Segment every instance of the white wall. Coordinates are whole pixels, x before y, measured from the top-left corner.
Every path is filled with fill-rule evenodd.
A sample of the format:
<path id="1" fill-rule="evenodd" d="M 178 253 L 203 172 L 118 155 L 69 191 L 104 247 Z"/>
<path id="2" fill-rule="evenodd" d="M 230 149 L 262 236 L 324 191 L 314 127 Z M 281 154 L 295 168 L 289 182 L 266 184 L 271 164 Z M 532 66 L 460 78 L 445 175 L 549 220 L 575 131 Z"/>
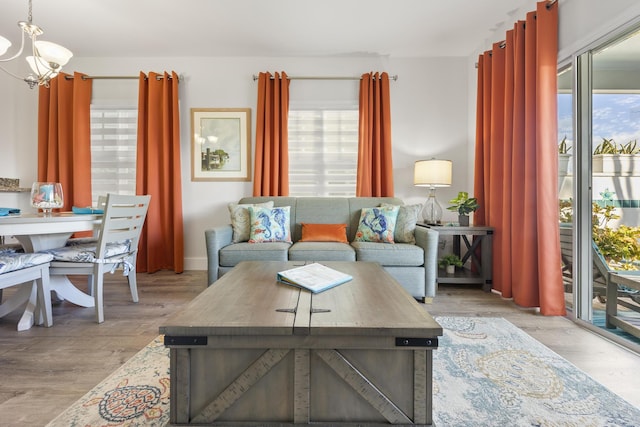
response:
<path id="1" fill-rule="evenodd" d="M 228 223 L 227 204 L 252 193 L 252 184 L 248 182 L 190 182 L 190 108 L 252 108 L 252 141 L 255 141 L 255 123 L 257 83 L 251 77 L 261 71 L 285 71 L 290 75 L 358 76 L 368 71 L 386 71 L 391 75 L 398 75 L 398 80 L 391 83 L 393 145 L 395 194 L 407 203 L 422 203 L 427 195 L 426 189 L 412 186 L 414 160 L 434 157 L 454 160 L 454 175 L 452 188 L 438 190 L 438 197 L 444 206 L 460 190 L 472 191 L 467 184 L 470 176 L 466 149 L 472 142 L 466 136 L 468 123 L 467 110 L 467 58 L 395 59 L 373 57 L 351 58 L 80 58 L 74 58 L 70 69 L 93 75 L 136 75 L 140 72 L 174 70 L 185 77 L 180 89 L 183 202 L 185 233 L 185 269 L 206 269 L 204 229 Z M 3 95 L 0 104 L 0 124 L 3 153 L 9 154 L 0 156 L 0 176 L 19 178 L 27 187 L 36 177 L 37 123 L 37 90 L 29 91 L 26 85 L 2 75 L 0 79 L 0 89 Z M 94 80 L 94 93 L 115 92 L 114 81 Z M 5 198 L 0 198 L 0 205 L 16 205 Z M 131 81 L 118 82 L 118 86 L 134 87 Z M 28 210 L 28 196 L 20 195 L 24 200 L 23 209 Z M 454 216 L 445 210 L 445 219 L 454 220 Z M 120 90 L 114 98 L 126 96 Z M 295 79 L 290 90 L 295 91 Z"/>
<path id="2" fill-rule="evenodd" d="M 560 29 L 559 34 L 559 63 L 565 61 L 575 54 L 584 52 L 589 45 L 601 39 L 609 37 L 631 23 L 637 23 L 640 16 L 640 3 L 636 0 L 559 0 Z"/>
<path id="3" fill-rule="evenodd" d="M 37 90 L 30 90 L 26 83 L 21 82 L 0 72 L 0 177 L 9 178 L 19 178 L 22 187 L 30 187 L 32 182 L 36 180 L 37 170 L 37 158 L 36 154 L 37 146 L 36 134 L 37 122 Z M 28 193 L 0 193 L 0 206 L 18 207 L 22 209 L 31 209 L 29 204 Z M 8 63 L 7 68 L 11 70 L 15 68 L 13 63 Z"/>

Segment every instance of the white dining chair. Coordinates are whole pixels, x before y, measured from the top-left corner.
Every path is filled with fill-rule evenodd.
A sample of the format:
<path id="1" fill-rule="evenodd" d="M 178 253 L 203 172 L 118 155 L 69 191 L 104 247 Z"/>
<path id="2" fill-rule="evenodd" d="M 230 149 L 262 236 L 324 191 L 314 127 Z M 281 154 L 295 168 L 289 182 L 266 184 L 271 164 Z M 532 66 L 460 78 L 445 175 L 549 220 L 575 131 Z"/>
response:
<path id="1" fill-rule="evenodd" d="M 0 256 L 8 254 L 17 253 L 24 253 L 24 250 L 21 244 L 17 243 L 6 243 L 5 244 L 3 240 L 0 246 Z M 0 304 L 2 303 L 3 291 L 0 287 Z M 0 236 L 3 237 L 5 236 Z"/>
<path id="2" fill-rule="evenodd" d="M 100 228 L 98 227 L 93 230 L 93 235 L 90 237 L 73 237 L 68 239 L 65 246 L 73 246 L 81 244 L 97 244 Z M 97 204 L 95 209 L 99 212 L 103 213 L 106 205 L 107 195 L 99 195 L 98 198 Z M 93 295 L 92 282 L 92 276 L 88 276 L 87 292 L 89 295 Z"/>
<path id="3" fill-rule="evenodd" d="M 98 239 L 99 233 L 99 228 L 93 229 L 93 236 L 89 237 L 77 237 L 69 238 L 66 243 L 66 246 L 70 246 L 75 245 L 87 243 L 96 243 Z M 106 205 L 107 195 L 101 195 L 98 197 L 98 201 L 95 210 L 97 210 L 96 214 L 97 213 L 103 213 Z"/>
<path id="4" fill-rule="evenodd" d="M 51 309 L 51 294 L 49 282 L 49 268 L 53 255 L 44 253 L 1 252 L 0 257 L 0 293 L 4 289 L 15 286 L 20 286 L 13 298 L 8 299 L 0 305 L 0 318 L 23 306 L 25 300 L 29 300 L 35 286 L 37 294 L 37 300 L 38 318 L 42 320 L 45 326 L 49 327 L 53 325 Z M 18 332 L 31 328 L 31 322 L 27 325 L 18 323 Z"/>
<path id="5" fill-rule="evenodd" d="M 96 319 L 98 323 L 104 322 L 103 289 L 103 277 L 105 273 L 121 268 L 127 277 L 133 302 L 138 302 L 138 298 L 136 278 L 136 259 L 140 235 L 148 210 L 150 199 L 149 195 L 135 196 L 108 194 L 102 222 L 100 227 L 97 241 L 78 244 L 44 251 L 53 255 L 50 270 L 50 275 L 89 275 L 90 293 L 94 295 Z"/>

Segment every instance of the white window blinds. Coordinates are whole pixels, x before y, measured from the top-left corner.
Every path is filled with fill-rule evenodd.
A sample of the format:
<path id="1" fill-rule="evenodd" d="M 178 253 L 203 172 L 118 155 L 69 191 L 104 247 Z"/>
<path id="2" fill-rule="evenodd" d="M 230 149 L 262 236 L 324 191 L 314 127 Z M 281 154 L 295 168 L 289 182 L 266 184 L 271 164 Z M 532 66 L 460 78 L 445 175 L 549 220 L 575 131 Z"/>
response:
<path id="1" fill-rule="evenodd" d="M 114 108 L 91 106 L 91 152 L 92 160 L 91 164 L 92 176 L 92 201 L 95 206 L 99 195 L 110 193 L 135 195 L 136 165 L 137 124 L 137 108 Z"/>
<path id="2" fill-rule="evenodd" d="M 289 187 L 291 196 L 355 196 L 358 138 L 358 109 L 353 107 L 342 109 L 289 109 Z"/>

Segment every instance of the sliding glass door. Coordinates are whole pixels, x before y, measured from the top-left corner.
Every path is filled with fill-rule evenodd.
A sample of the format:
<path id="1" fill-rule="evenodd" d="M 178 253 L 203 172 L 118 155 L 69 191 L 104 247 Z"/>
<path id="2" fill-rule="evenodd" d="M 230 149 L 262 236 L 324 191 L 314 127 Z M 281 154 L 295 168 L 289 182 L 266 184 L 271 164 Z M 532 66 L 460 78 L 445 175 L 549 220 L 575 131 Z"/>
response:
<path id="1" fill-rule="evenodd" d="M 562 261 L 567 304 L 574 317 L 590 324 L 606 334 L 612 334 L 629 342 L 640 343 L 639 339 L 616 328 L 606 327 L 606 309 L 608 299 L 610 307 L 617 307 L 618 314 L 640 329 L 640 291 L 623 287 L 613 287 L 607 294 L 607 285 L 612 271 L 640 275 L 640 34 L 636 29 L 592 49 L 576 57 L 571 65 L 559 72 L 558 109 L 559 187 Z M 562 166 L 568 157 L 568 169 Z"/>
<path id="2" fill-rule="evenodd" d="M 573 129 L 574 123 L 573 66 L 568 66 L 560 71 L 558 75 L 558 169 L 558 187 L 560 214 L 560 241 L 563 277 L 563 282 L 566 298 L 566 304 L 570 310 L 574 310 L 574 295 L 577 282 L 574 278 L 574 249 L 573 245 L 574 225 L 574 167 L 574 155 L 577 151 Z"/>

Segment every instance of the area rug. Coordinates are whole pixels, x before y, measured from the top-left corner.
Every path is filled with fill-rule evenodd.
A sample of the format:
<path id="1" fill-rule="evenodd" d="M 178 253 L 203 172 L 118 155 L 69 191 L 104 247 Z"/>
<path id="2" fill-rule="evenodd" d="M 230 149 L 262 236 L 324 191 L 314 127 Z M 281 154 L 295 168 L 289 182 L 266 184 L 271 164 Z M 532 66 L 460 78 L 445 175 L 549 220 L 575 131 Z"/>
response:
<path id="1" fill-rule="evenodd" d="M 433 410 L 434 424 L 439 427 L 474 426 L 527 426 L 570 427 L 620 426 L 628 427 L 640 425 L 640 410 L 613 393 L 573 365 L 504 319 L 494 318 L 437 317 L 444 330 L 439 347 L 434 353 Z M 158 337 L 106 379 L 48 424 L 49 427 L 67 427 L 166 426 L 169 422 L 169 356 L 162 343 L 162 337 Z"/>

